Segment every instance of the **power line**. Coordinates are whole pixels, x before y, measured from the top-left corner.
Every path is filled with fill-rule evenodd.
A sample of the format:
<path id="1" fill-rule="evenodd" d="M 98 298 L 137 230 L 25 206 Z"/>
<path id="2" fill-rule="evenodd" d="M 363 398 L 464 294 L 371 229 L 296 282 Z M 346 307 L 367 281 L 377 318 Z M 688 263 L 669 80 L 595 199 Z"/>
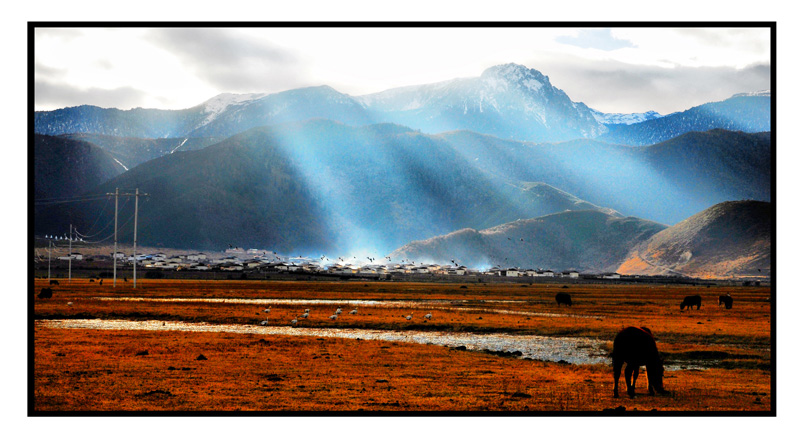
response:
<path id="1" fill-rule="evenodd" d="M 104 202 L 103 206 L 96 220 L 95 221 L 89 228 L 90 231 L 94 229 L 95 226 L 102 216 L 108 203 L 109 199 L 110 198 L 106 197 L 106 202 Z M 79 236 L 84 237 L 94 237 L 102 232 L 102 230 L 99 231 L 93 235 L 81 235 L 76 229 L 75 231 Z"/>
<path id="2" fill-rule="evenodd" d="M 88 237 L 90 238 L 99 235 L 109 227 L 110 227 L 114 220 L 110 220 L 103 228 L 94 234 L 92 235 L 84 235 L 80 233 L 78 233 L 80 236 L 85 238 Z M 127 203 L 129 199 L 127 197 L 124 202 L 122 207 L 124 208 Z M 98 219 L 99 221 L 99 216 Z"/>
<path id="3" fill-rule="evenodd" d="M 98 195 L 85 195 L 76 197 L 60 198 L 47 198 L 34 200 L 34 205 L 49 205 L 65 203 L 82 202 L 94 201 L 108 198 L 104 195 L 96 194 Z"/>

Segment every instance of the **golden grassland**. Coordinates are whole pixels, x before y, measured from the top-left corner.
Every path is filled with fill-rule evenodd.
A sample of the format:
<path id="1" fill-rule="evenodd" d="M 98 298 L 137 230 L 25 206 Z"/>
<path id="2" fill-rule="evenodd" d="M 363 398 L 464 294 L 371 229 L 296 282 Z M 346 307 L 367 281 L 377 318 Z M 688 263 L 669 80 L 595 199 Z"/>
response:
<path id="1" fill-rule="evenodd" d="M 262 305 L 206 302 L 105 301 L 96 297 L 285 299 L 352 300 L 398 300 L 397 307 L 360 306 L 357 315 L 346 314 L 353 307 L 343 306 L 344 313 L 336 322 L 327 318 L 338 307 L 334 304 L 273 304 L 269 316 L 270 325 L 287 325 L 307 307 L 311 315 L 298 326 L 591 337 L 605 342 L 609 350 L 615 334 L 626 325 L 650 327 L 668 364 L 688 360 L 708 365 L 702 368 L 667 371 L 663 384 L 671 393 L 665 396 L 647 396 L 646 373 L 641 373 L 637 398 L 612 398 L 613 379 L 610 365 L 581 365 L 525 360 L 477 351 L 463 351 L 439 346 L 380 341 L 279 335 L 117 330 L 57 329 L 34 325 L 33 412 L 106 411 L 385 411 L 444 412 L 518 411 L 522 412 L 599 411 L 623 407 L 628 411 L 744 411 L 768 413 L 771 409 L 770 314 L 769 287 L 743 287 L 516 284 L 445 284 L 377 282 L 303 282 L 144 280 L 133 290 L 131 282 L 92 284 L 86 279 L 60 280 L 51 299 L 34 299 L 35 320 L 81 318 L 176 321 L 255 325 L 265 318 Z M 683 296 L 701 294 L 704 304 L 700 310 L 679 310 Z M 557 306 L 553 297 L 559 292 L 571 293 L 574 306 Z M 733 310 L 717 306 L 717 296 L 728 293 L 734 297 Z M 35 292 L 46 286 L 46 280 L 35 280 Z M 589 317 L 556 317 L 552 314 L 569 314 Z M 430 311 L 434 316 L 429 322 L 421 317 Z M 412 321 L 402 317 L 414 312 Z"/>

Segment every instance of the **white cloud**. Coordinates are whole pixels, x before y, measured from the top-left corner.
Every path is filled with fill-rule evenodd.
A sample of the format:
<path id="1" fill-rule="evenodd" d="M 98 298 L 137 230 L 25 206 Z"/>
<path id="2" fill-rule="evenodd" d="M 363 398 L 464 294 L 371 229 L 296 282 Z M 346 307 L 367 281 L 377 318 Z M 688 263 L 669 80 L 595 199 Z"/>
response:
<path id="1" fill-rule="evenodd" d="M 605 111 L 631 112 L 649 109 L 665 112 L 688 108 L 688 103 L 643 107 L 646 102 L 666 102 L 658 93 L 670 93 L 669 86 L 688 90 L 692 71 L 709 73 L 708 67 L 742 68 L 749 65 L 769 62 L 769 29 L 743 29 L 691 28 L 678 29 L 636 28 L 603 29 L 506 27 L 390 28 L 287 28 L 201 29 L 152 29 L 140 28 L 38 29 L 35 38 L 36 80 L 47 79 L 52 91 L 59 86 L 72 90 L 86 90 L 85 101 L 75 92 L 73 105 L 92 101 L 91 90 L 110 96 L 113 89 L 141 90 L 140 105 L 175 109 L 191 107 L 221 92 L 275 92 L 306 86 L 327 85 L 354 96 L 401 86 L 442 81 L 459 77 L 474 77 L 492 65 L 516 62 L 550 75 L 552 83 L 568 92 L 573 99 L 600 106 Z M 620 78 L 636 73 L 649 74 L 637 81 L 644 82 L 663 75 L 662 86 L 615 92 L 608 86 L 625 86 L 625 82 L 611 82 L 612 75 L 605 74 L 605 90 L 590 89 L 594 74 L 614 63 Z M 732 82 L 716 87 L 724 90 L 749 91 Z M 50 109 L 43 96 L 36 96 L 36 109 Z M 699 89 L 696 98 L 703 99 L 711 95 Z M 631 101 L 640 95 L 639 106 Z M 702 77 L 695 82 L 707 83 Z M 630 96 L 619 100 L 619 94 Z"/>

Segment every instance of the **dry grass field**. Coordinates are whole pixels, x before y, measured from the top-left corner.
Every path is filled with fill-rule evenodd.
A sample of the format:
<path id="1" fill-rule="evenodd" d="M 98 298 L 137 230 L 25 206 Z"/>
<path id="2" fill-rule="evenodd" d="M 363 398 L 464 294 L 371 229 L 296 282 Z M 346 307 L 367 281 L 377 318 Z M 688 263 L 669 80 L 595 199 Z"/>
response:
<path id="1" fill-rule="evenodd" d="M 302 282 L 143 280 L 133 290 L 131 281 L 101 284 L 74 278 L 71 283 L 61 279 L 51 299 L 34 298 L 34 337 L 33 414 L 81 411 L 261 411 L 294 412 L 342 411 L 485 412 L 603 412 L 695 412 L 699 411 L 768 414 L 772 409 L 769 287 L 744 287 L 517 284 L 453 284 L 381 282 Z M 270 327 L 288 326 L 308 308 L 309 318 L 298 318 L 297 327 L 488 334 L 590 338 L 608 352 L 615 334 L 625 326 L 646 326 L 652 330 L 668 368 L 663 381 L 669 395 L 648 396 L 646 374 L 642 371 L 635 399 L 612 397 L 613 377 L 607 362 L 584 365 L 523 359 L 511 355 L 418 343 L 329 337 L 220 332 L 74 329 L 54 328 L 45 321 L 92 319 L 199 323 L 256 327 L 267 317 Z M 678 306 L 685 295 L 702 295 L 702 309 L 681 311 Z M 554 297 L 557 292 L 570 292 L 574 306 L 557 306 Z M 732 310 L 717 306 L 717 296 L 729 293 L 735 299 Z M 335 301 L 360 300 L 356 316 L 348 313 L 356 306 Z M 265 305 L 250 300 L 270 300 L 270 314 L 263 313 Z M 335 321 L 329 318 L 340 304 L 343 312 Z M 47 286 L 45 280 L 36 279 L 35 292 Z"/>

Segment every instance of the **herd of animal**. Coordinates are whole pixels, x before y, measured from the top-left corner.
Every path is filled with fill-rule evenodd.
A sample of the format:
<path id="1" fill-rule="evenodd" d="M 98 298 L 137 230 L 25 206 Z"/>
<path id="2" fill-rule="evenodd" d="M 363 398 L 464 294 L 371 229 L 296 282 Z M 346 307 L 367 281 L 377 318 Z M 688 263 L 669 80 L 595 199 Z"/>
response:
<path id="1" fill-rule="evenodd" d="M 692 295 L 690 296 L 686 296 L 679 306 L 681 310 L 687 309 L 692 310 L 695 306 L 699 311 L 702 299 L 700 295 Z M 572 306 L 572 300 L 570 294 L 563 292 L 558 292 L 555 297 L 557 305 L 560 307 L 561 304 Z M 724 305 L 726 309 L 731 309 L 733 304 L 733 300 L 730 294 L 720 295 L 718 300 L 719 306 Z"/>

